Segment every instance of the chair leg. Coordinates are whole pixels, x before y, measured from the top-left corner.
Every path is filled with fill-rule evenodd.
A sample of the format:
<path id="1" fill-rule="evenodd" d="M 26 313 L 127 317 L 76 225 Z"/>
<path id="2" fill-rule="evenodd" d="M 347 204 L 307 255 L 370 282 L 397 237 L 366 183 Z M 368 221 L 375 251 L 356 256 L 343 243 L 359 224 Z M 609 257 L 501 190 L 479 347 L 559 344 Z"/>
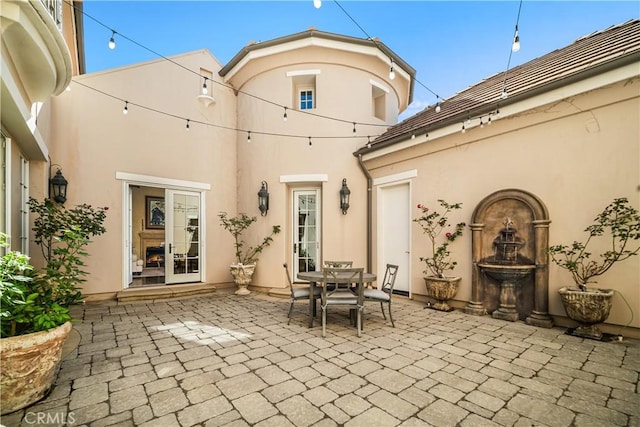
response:
<path id="1" fill-rule="evenodd" d="M 380 303 L 383 316 L 383 317 L 385 320 L 386 322 L 386 316 L 384 311 L 383 302 L 381 301 Z"/>
<path id="2" fill-rule="evenodd" d="M 288 323 L 287 323 L 289 326 L 291 318 L 291 314 L 293 309 L 294 300 L 291 300 L 290 302 L 290 306 L 288 314 Z"/>
<path id="3" fill-rule="evenodd" d="M 323 338 L 326 337 L 326 307 L 324 306 L 321 307 L 322 313 L 322 336 Z"/>
<path id="4" fill-rule="evenodd" d="M 393 327 L 395 328 L 395 325 L 392 316 L 391 305 L 391 301 L 389 301 L 388 305 L 388 309 L 391 322 Z"/>
<path id="5" fill-rule="evenodd" d="M 362 309 L 360 306 L 357 310 L 357 337 L 361 337 L 362 319 Z"/>

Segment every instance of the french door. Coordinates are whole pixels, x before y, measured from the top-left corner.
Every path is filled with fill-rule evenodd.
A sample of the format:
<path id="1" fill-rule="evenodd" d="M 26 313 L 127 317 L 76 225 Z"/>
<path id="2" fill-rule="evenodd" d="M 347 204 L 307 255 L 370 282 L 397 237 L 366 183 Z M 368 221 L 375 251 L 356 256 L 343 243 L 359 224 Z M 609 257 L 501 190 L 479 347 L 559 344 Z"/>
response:
<path id="1" fill-rule="evenodd" d="M 411 224 L 410 213 L 410 186 L 408 182 L 399 184 L 380 187 L 378 195 L 379 199 L 378 222 L 378 252 L 379 256 L 378 267 L 379 275 L 384 274 L 386 263 L 398 265 L 399 267 L 393 292 L 406 295 L 410 294 L 409 280 L 410 276 L 410 228 Z"/>
<path id="2" fill-rule="evenodd" d="M 192 282 L 201 280 L 201 228 L 200 224 L 201 210 L 201 193 L 166 189 L 165 194 L 166 207 L 165 224 L 165 280 L 167 284 Z"/>
<path id="3" fill-rule="evenodd" d="M 320 189 L 297 189 L 293 191 L 293 231 L 292 235 L 293 243 L 293 278 L 297 277 L 297 274 L 301 272 L 316 271 L 319 266 L 321 249 L 320 242 L 321 233 L 320 210 Z"/>

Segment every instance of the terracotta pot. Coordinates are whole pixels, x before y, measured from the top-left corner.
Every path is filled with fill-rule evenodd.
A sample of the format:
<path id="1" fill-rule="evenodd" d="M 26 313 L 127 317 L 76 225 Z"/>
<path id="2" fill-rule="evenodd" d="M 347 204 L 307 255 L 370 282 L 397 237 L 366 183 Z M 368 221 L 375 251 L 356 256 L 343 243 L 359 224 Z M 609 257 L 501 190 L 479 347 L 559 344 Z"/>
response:
<path id="1" fill-rule="evenodd" d="M 6 414 L 25 407 L 45 397 L 55 378 L 56 371 L 62 355 L 62 348 L 72 328 L 71 323 L 67 321 L 65 324 L 50 330 L 12 337 L 0 339 L 0 388 L 2 392 L 0 398 L 1 414 Z"/>
<path id="2" fill-rule="evenodd" d="M 558 291 L 561 297 L 564 308 L 569 318 L 579 323 L 579 325 L 572 333 L 572 335 L 595 339 L 601 339 L 603 335 L 596 325 L 603 322 L 608 318 L 611 308 L 614 291 L 609 289 L 589 289 L 586 291 L 582 291 L 578 288 L 563 287 Z"/>
<path id="3" fill-rule="evenodd" d="M 234 282 L 239 289 L 234 294 L 241 295 L 246 295 L 251 294 L 247 286 L 251 284 L 253 275 L 255 270 L 256 265 L 255 263 L 246 265 L 240 264 L 231 264 L 230 269 Z"/>
<path id="4" fill-rule="evenodd" d="M 424 277 L 427 290 L 427 295 L 437 301 L 432 307 L 437 310 L 444 311 L 451 311 L 454 309 L 448 305 L 447 301 L 453 299 L 457 292 L 459 282 L 461 281 L 461 277 L 451 277 L 441 278 L 433 276 Z"/>

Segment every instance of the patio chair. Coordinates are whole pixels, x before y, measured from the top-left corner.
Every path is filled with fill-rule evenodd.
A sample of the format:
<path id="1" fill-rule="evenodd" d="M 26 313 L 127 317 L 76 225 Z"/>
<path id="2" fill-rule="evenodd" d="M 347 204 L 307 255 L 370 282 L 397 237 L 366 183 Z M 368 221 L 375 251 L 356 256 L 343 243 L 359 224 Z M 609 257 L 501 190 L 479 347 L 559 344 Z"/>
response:
<path id="1" fill-rule="evenodd" d="M 293 308 L 294 302 L 298 300 L 304 300 L 308 301 L 310 297 L 310 286 L 298 287 L 294 287 L 291 278 L 288 268 L 288 264 L 284 262 L 283 266 L 285 270 L 291 294 L 290 299 L 290 306 L 288 314 L 288 320 L 287 324 L 290 324 L 291 315 Z M 313 300 L 313 314 L 315 317 L 316 311 L 316 300 L 321 298 L 321 289 L 317 287 L 314 289 Z"/>
<path id="2" fill-rule="evenodd" d="M 387 264 L 385 274 L 381 286 L 377 289 L 364 289 L 363 296 L 365 301 L 379 301 L 384 319 L 386 320 L 383 303 L 384 305 L 385 301 L 388 305 L 389 316 L 393 327 L 395 327 L 391 312 L 392 296 L 398 269 L 398 265 Z"/>
<path id="3" fill-rule="evenodd" d="M 353 261 L 324 261 L 322 265 L 326 268 L 351 268 L 353 264 Z M 351 284 L 340 284 L 342 285 L 336 285 L 341 287 L 341 288 L 346 289 L 350 288 Z M 328 285 L 332 286 L 336 286 L 333 282 Z"/>
<path id="4" fill-rule="evenodd" d="M 323 269 L 323 276 L 322 299 L 321 305 L 322 313 L 322 336 L 326 337 L 326 326 L 327 310 L 329 306 L 341 306 L 350 308 L 350 310 L 355 310 L 356 318 L 357 336 L 360 337 L 362 328 L 363 290 L 364 285 L 363 280 L 363 268 L 336 268 L 328 267 Z M 337 286 L 331 287 L 326 285 L 331 283 L 336 284 L 356 284 L 357 294 L 350 290 Z"/>

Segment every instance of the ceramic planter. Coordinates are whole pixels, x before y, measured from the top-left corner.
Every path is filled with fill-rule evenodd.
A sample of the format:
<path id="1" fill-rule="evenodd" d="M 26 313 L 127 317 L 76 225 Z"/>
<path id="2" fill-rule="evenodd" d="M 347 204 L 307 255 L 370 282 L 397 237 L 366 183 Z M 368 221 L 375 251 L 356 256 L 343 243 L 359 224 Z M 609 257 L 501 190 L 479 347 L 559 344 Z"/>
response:
<path id="1" fill-rule="evenodd" d="M 444 311 L 451 311 L 454 309 L 446 303 L 456 295 L 458 289 L 458 285 L 461 280 L 461 277 L 448 277 L 442 278 L 431 276 L 424 277 L 427 290 L 427 295 L 437 301 L 432 307 L 437 310 Z"/>
<path id="2" fill-rule="evenodd" d="M 614 291 L 609 289 L 590 289 L 583 291 L 577 288 L 565 287 L 558 290 L 561 297 L 564 308 L 569 318 L 579 323 L 579 326 L 573 331 L 572 335 L 594 339 L 601 339 L 603 334 L 596 325 L 603 322 L 608 318 L 611 308 Z"/>
<path id="3" fill-rule="evenodd" d="M 68 322 L 52 330 L 0 339 L 0 388 L 2 392 L 0 398 L 1 414 L 6 414 L 25 407 L 43 398 L 47 393 L 53 383 L 57 368 L 62 356 L 62 348 L 72 328 L 71 323 Z"/>
<path id="4" fill-rule="evenodd" d="M 251 294 L 247 286 L 251 284 L 253 275 L 255 270 L 256 264 L 231 264 L 230 269 L 234 282 L 239 289 L 234 293 L 237 295 L 246 295 Z"/>

